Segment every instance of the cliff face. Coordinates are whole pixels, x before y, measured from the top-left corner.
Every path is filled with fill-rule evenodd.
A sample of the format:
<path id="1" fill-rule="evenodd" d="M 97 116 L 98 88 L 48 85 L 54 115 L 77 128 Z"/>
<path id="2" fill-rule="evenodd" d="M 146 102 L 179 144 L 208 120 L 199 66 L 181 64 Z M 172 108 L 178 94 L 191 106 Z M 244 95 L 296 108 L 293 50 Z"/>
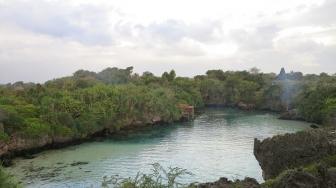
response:
<path id="1" fill-rule="evenodd" d="M 93 137 L 100 136 L 104 136 L 118 132 L 121 129 L 116 129 L 112 124 L 110 128 L 108 123 L 106 126 L 101 129 L 93 131 L 84 135 L 70 135 L 66 136 L 56 135 L 43 135 L 36 137 L 28 137 L 21 134 L 14 134 L 10 136 L 9 140 L 0 140 L 0 161 L 3 165 L 7 166 L 11 165 L 11 159 L 16 156 L 21 156 L 30 155 L 30 153 L 35 153 L 42 150 L 50 148 L 58 148 L 88 140 Z M 172 122 L 177 120 L 173 119 L 169 120 L 165 120 L 160 116 L 152 114 L 148 114 L 140 119 L 128 119 L 126 118 L 121 121 L 123 129 L 137 129 L 144 126 L 149 125 Z M 180 121 L 185 120 L 181 114 Z M 0 123 L 0 132 L 1 130 L 1 121 Z"/>
<path id="2" fill-rule="evenodd" d="M 58 147 L 62 145 L 68 144 L 71 142 L 79 139 L 78 137 L 66 136 L 54 136 L 46 135 L 38 137 L 32 138 L 28 138 L 18 135 L 12 135 L 8 141 L 1 141 L 0 139 L 0 159 L 1 159 L 4 166 L 8 166 L 11 165 L 11 159 L 13 156 L 20 155 L 25 155 L 28 153 L 33 153 L 42 149 L 49 148 L 54 148 Z"/>
<path id="3" fill-rule="evenodd" d="M 336 133 L 335 129 L 328 128 L 330 129 L 323 129 L 311 130 L 300 132 L 293 134 L 288 134 L 275 136 L 271 138 L 268 138 L 262 141 L 255 139 L 254 144 L 254 154 L 260 165 L 263 171 L 263 176 L 265 180 L 276 177 L 285 170 L 306 165 L 319 160 L 327 156 L 336 154 Z"/>

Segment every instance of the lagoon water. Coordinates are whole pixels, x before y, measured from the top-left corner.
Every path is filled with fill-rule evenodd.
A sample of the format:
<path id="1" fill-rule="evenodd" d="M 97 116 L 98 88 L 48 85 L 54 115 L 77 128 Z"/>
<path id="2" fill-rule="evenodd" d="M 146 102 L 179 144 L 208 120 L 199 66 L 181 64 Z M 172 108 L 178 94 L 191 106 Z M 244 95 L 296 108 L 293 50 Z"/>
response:
<path id="1" fill-rule="evenodd" d="M 262 182 L 262 172 L 253 154 L 253 138 L 263 139 L 274 135 L 294 132 L 309 128 L 309 124 L 304 122 L 279 120 L 275 114 L 264 112 L 246 112 L 233 109 L 209 108 L 192 122 L 160 126 L 153 129 L 138 131 L 122 136 L 118 136 L 99 142 L 91 142 L 56 150 L 51 150 L 40 153 L 33 159 L 15 159 L 15 165 L 7 169 L 28 187 L 100 187 L 103 176 L 119 175 L 121 177 L 134 177 L 138 171 L 145 172 L 150 172 L 152 163 L 159 163 L 164 167 L 180 167 L 192 172 L 193 176 L 186 176 L 180 181 L 184 183 L 213 181 L 223 176 L 233 179 L 240 179 L 247 176 L 255 178 Z M 77 162 L 89 162 L 79 165 L 73 165 Z"/>

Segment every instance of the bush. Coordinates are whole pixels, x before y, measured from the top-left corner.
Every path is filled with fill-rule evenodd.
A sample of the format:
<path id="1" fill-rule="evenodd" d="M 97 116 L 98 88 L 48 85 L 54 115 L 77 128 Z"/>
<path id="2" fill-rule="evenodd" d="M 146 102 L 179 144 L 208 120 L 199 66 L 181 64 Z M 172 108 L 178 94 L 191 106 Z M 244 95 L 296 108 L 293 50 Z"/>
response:
<path id="1" fill-rule="evenodd" d="M 174 188 L 181 187 L 179 188 L 188 187 L 188 185 L 180 183 L 176 180 L 186 175 L 192 175 L 192 173 L 187 171 L 186 169 L 182 169 L 177 167 L 169 167 L 166 171 L 160 164 L 156 163 L 152 165 L 152 174 L 145 174 L 138 172 L 137 176 L 133 178 L 130 177 L 125 179 L 117 176 L 113 176 L 110 178 L 104 177 L 101 187 L 108 188 L 110 184 L 112 187 L 121 188 Z"/>
<path id="2" fill-rule="evenodd" d="M 5 142 L 9 141 L 9 138 L 8 134 L 5 133 L 0 130 L 0 141 L 5 141 Z"/>
<path id="3" fill-rule="evenodd" d="M 22 187 L 16 182 L 17 181 L 13 179 L 13 177 L 4 172 L 4 171 L 1 165 L 0 166 L 0 188 L 18 188 Z"/>
<path id="4" fill-rule="evenodd" d="M 26 135 L 26 136 L 33 137 L 37 137 L 46 135 L 51 133 L 51 130 L 49 125 L 41 121 L 40 119 L 36 118 L 28 118 L 25 122 L 26 126 L 24 130 L 23 130 Z"/>

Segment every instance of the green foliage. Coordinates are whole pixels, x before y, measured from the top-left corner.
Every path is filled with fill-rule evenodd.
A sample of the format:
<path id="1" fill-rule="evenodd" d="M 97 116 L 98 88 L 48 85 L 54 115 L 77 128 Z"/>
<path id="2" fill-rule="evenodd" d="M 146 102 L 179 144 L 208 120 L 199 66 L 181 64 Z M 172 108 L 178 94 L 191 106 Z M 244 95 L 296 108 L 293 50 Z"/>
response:
<path id="1" fill-rule="evenodd" d="M 161 77 L 162 77 L 162 79 L 169 81 L 167 82 L 171 82 L 176 78 L 176 74 L 174 70 L 171 70 L 169 73 L 165 72 L 163 73 Z"/>
<path id="2" fill-rule="evenodd" d="M 329 169 L 334 168 L 336 167 L 336 155 L 331 155 L 305 166 L 299 167 L 301 168 L 289 169 L 284 171 L 279 175 L 275 178 L 267 180 L 267 181 L 262 184 L 261 185 L 262 188 L 266 188 L 279 187 L 280 183 L 285 181 L 284 180 L 284 179 L 290 177 L 290 175 L 299 171 L 302 172 L 306 172 L 317 177 L 319 177 L 322 175 L 324 176 L 325 174 L 319 174 L 321 173 L 319 169 L 321 169 L 321 167 L 325 169 Z"/>
<path id="3" fill-rule="evenodd" d="M 331 119 L 329 118 L 335 118 L 336 114 L 336 85 L 336 76 L 324 76 L 319 78 L 316 82 L 314 81 L 310 81 L 306 83 L 305 87 L 297 98 L 297 101 L 300 111 L 306 120 L 318 123 L 325 123 Z"/>
<path id="4" fill-rule="evenodd" d="M 9 141 L 9 137 L 8 134 L 7 134 L 4 132 L 0 131 L 0 141 L 5 141 L 5 142 Z"/>
<path id="5" fill-rule="evenodd" d="M 15 181 L 13 177 L 4 172 L 3 168 L 0 164 L 0 188 L 20 188 L 21 186 Z"/>
<path id="6" fill-rule="evenodd" d="M 165 72 L 160 78 L 149 72 L 144 72 L 142 76 L 132 74 L 133 68 L 129 67 L 125 69 L 108 68 L 98 73 L 82 70 L 75 72 L 73 76 L 52 80 L 42 84 L 36 84 L 19 82 L 0 87 L 0 121 L 4 126 L 4 130 L 0 138 L 5 139 L 15 133 L 23 133 L 27 136 L 33 137 L 46 135 L 59 136 L 70 136 L 83 137 L 105 129 L 112 131 L 128 126 L 153 123 L 155 121 L 171 122 L 180 119 L 182 113 L 178 106 L 184 104 L 200 107 L 213 104 L 217 105 L 234 106 L 243 103 L 258 109 L 283 110 L 286 104 L 293 108 L 298 108 L 303 117 L 307 120 L 322 123 L 331 124 L 335 120 L 336 102 L 336 76 L 320 75 L 307 75 L 294 80 L 284 81 L 275 81 L 276 75 L 260 73 L 255 67 L 249 71 L 236 71 L 208 70 L 205 75 L 197 76 L 193 78 L 176 77 L 175 71 Z"/>
<path id="7" fill-rule="evenodd" d="M 169 122 L 179 120 L 182 114 L 179 104 L 191 105 L 197 108 L 206 105 L 238 106 L 243 103 L 247 106 L 251 106 L 257 109 L 281 111 L 287 108 L 297 109 L 302 117 L 307 120 L 319 123 L 330 124 L 336 124 L 336 75 L 330 76 L 326 74 L 316 75 L 302 75 L 302 73 L 292 73 L 286 74 L 287 80 L 277 80 L 275 74 L 261 74 L 258 69 L 254 68 L 249 71 L 236 71 L 210 70 L 204 75 L 199 75 L 192 78 L 177 77 L 175 71 L 165 72 L 159 77 L 149 72 L 145 72 L 140 76 L 133 73 L 133 66 L 125 69 L 108 68 L 98 73 L 82 70 L 75 72 L 73 76 L 61 78 L 49 81 L 44 84 L 36 84 L 19 82 L 0 87 L 0 121 L 1 125 L 0 140 L 7 141 L 14 134 L 35 138 L 44 136 L 65 137 L 74 137 L 78 138 L 87 136 L 102 130 L 115 131 L 129 126 L 151 124 L 158 121 Z M 130 188 L 145 187 L 174 187 L 178 185 L 176 178 L 186 173 L 184 169 L 170 168 L 166 171 L 156 164 L 153 174 L 140 174 L 134 179 L 130 178 L 115 182 L 111 179 L 105 179 L 106 186 L 114 182 L 120 187 Z M 0 183 L 8 181 L 1 178 L 9 178 L 0 171 Z M 312 171 L 316 170 L 316 165 L 305 168 Z M 265 183 L 272 184 L 272 180 Z M 324 163 L 332 163 L 328 161 Z"/>
<path id="8" fill-rule="evenodd" d="M 47 135 L 51 133 L 51 127 L 47 124 L 41 121 L 40 119 L 36 118 L 27 118 L 25 121 L 26 128 L 25 126 L 24 132 L 27 136 L 32 137 L 39 137 L 45 135 Z"/>
<path id="9" fill-rule="evenodd" d="M 97 78 L 105 83 L 110 84 L 124 84 L 128 82 L 131 78 L 131 74 L 133 70 L 133 67 L 128 67 L 125 69 L 119 69 L 115 67 L 113 68 L 109 68 L 105 69 L 99 73 L 97 74 Z"/>
<path id="10" fill-rule="evenodd" d="M 296 169 L 290 169 L 288 170 L 287 170 L 283 172 L 279 175 L 276 178 L 267 180 L 267 181 L 262 184 L 261 183 L 261 188 L 273 188 L 278 186 L 282 180 L 284 178 L 290 174 L 296 171 Z"/>
<path id="11" fill-rule="evenodd" d="M 152 174 L 144 174 L 139 172 L 136 177 L 132 178 L 131 177 L 127 178 L 120 178 L 117 176 L 113 176 L 109 178 L 105 176 L 102 183 L 102 187 L 106 187 L 106 188 L 110 186 L 118 188 L 179 188 L 188 187 L 188 185 L 184 184 L 178 182 L 178 179 L 186 175 L 193 175 L 185 169 L 182 169 L 177 167 L 164 169 L 160 164 L 156 163 L 152 165 Z"/>

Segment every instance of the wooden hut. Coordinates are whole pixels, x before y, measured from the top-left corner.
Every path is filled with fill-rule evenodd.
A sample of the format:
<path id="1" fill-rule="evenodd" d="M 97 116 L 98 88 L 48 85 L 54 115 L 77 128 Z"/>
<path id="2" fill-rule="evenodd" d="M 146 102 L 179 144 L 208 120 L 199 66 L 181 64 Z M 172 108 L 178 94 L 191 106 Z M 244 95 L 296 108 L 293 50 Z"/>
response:
<path id="1" fill-rule="evenodd" d="M 180 119 L 184 119 L 188 121 L 194 118 L 194 106 L 193 106 L 186 104 L 179 104 L 178 106 L 180 109 L 182 113 L 182 118 Z"/>

